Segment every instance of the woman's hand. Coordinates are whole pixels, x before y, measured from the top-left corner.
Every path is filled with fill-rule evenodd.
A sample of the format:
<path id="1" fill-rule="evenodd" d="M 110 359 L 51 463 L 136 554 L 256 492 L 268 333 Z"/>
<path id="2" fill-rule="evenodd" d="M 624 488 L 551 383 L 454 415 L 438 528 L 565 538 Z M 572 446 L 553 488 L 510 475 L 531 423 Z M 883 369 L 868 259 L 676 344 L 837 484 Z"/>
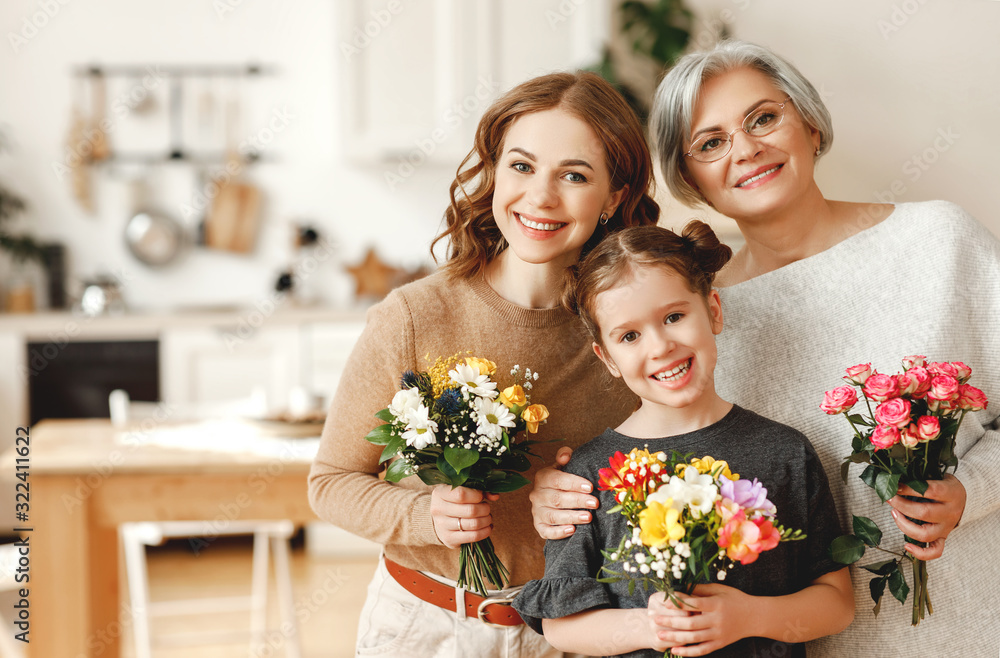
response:
<path id="1" fill-rule="evenodd" d="M 887 503 L 893 508 L 892 515 L 898 528 L 908 537 L 918 541 L 928 543 L 927 547 L 920 547 L 910 543 L 905 544 L 905 549 L 915 557 L 925 561 L 941 557 L 944 549 L 945 539 L 958 524 L 964 512 L 966 501 L 966 490 L 959 480 L 949 473 L 941 480 L 929 480 L 926 493 L 920 494 L 906 485 L 900 486 L 895 497 L 891 498 Z M 926 501 L 910 500 L 902 496 L 917 496 L 930 499 Z M 906 517 L 923 521 L 924 525 L 913 522 Z"/>
<path id="2" fill-rule="evenodd" d="M 492 529 L 492 516 L 489 502 L 497 500 L 500 496 L 462 487 L 453 488 L 448 485 L 437 485 L 432 489 L 430 510 L 436 534 L 442 543 L 449 548 L 456 548 L 463 544 L 477 542 L 490 536 Z"/>
<path id="3" fill-rule="evenodd" d="M 582 477 L 562 472 L 559 468 L 569 462 L 573 449 L 564 446 L 557 453 L 555 465 L 541 469 L 535 476 L 533 488 L 529 496 L 532 506 L 532 514 L 534 526 L 539 535 L 545 539 L 560 539 L 570 536 L 575 530 L 575 524 L 591 522 L 591 513 L 582 510 L 586 508 L 594 509 L 598 508 L 598 499 L 590 494 L 593 488 L 590 482 Z"/>
<path id="4" fill-rule="evenodd" d="M 656 643 L 652 648 L 659 651 L 671 650 L 677 656 L 703 656 L 751 635 L 750 629 L 746 627 L 754 618 L 753 597 L 735 588 L 718 584 L 696 585 L 692 596 L 678 593 L 677 598 L 682 602 L 682 609 L 676 606 L 660 592 L 651 596 L 647 607 Z"/>

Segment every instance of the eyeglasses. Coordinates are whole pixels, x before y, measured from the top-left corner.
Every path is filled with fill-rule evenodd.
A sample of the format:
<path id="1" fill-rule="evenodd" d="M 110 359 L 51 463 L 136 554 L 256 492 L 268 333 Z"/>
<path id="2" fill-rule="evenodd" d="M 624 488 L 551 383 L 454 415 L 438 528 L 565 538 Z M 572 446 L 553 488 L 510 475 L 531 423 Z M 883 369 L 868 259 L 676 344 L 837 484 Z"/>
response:
<path id="1" fill-rule="evenodd" d="M 730 152 L 733 142 L 732 136 L 740 130 L 753 137 L 761 137 L 772 133 L 781 125 L 784 114 L 784 105 L 791 101 L 790 97 L 781 102 L 766 102 L 746 116 L 740 127 L 728 133 L 721 131 L 701 135 L 693 142 L 689 151 L 683 154 L 699 162 L 708 163 L 716 161 L 724 157 Z"/>

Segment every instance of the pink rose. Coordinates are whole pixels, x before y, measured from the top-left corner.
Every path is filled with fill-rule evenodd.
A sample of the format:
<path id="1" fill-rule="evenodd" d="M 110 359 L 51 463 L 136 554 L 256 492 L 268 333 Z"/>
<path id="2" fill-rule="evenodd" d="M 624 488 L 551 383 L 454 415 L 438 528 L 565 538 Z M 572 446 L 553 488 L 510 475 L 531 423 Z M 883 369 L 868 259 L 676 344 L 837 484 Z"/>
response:
<path id="1" fill-rule="evenodd" d="M 862 385 L 873 372 L 870 363 L 861 364 L 850 367 L 846 369 L 847 376 L 845 379 L 853 384 Z"/>
<path id="2" fill-rule="evenodd" d="M 865 394 L 870 398 L 880 402 L 883 402 L 891 398 L 898 396 L 899 392 L 895 378 L 891 376 L 877 373 L 874 373 L 866 379 L 863 389 Z"/>
<path id="3" fill-rule="evenodd" d="M 941 409 L 947 410 L 953 408 L 958 399 L 959 393 L 959 385 L 958 381 L 955 377 L 947 375 L 938 375 L 931 378 L 930 389 L 927 394 L 928 404 L 929 408 L 934 411 Z"/>
<path id="4" fill-rule="evenodd" d="M 823 402 L 820 406 L 823 411 L 830 415 L 834 415 L 842 413 L 852 408 L 858 399 L 855 389 L 851 386 L 844 385 L 825 392 Z"/>
<path id="5" fill-rule="evenodd" d="M 929 441 L 938 437 L 940 433 L 940 425 L 938 419 L 932 416 L 921 416 L 917 422 L 916 428 L 918 437 L 922 441 Z"/>
<path id="6" fill-rule="evenodd" d="M 905 371 L 915 367 L 924 367 L 926 364 L 926 357 L 922 355 L 913 355 L 902 358 L 902 364 Z"/>
<path id="7" fill-rule="evenodd" d="M 919 382 L 915 377 L 911 377 L 907 372 L 894 375 L 899 391 L 899 396 L 911 396 L 916 390 Z"/>
<path id="8" fill-rule="evenodd" d="M 959 392 L 958 405 L 960 409 L 968 411 L 977 411 L 985 409 L 989 403 L 986 396 L 980 389 L 963 383 L 959 388 Z"/>
<path id="9" fill-rule="evenodd" d="M 951 364 L 956 370 L 956 377 L 959 381 L 960 384 L 965 384 L 971 376 L 971 368 L 962 362 L 952 362 Z"/>
<path id="10" fill-rule="evenodd" d="M 911 422 L 901 433 L 901 443 L 908 448 L 914 448 L 919 444 L 920 438 L 917 426 Z"/>
<path id="11" fill-rule="evenodd" d="M 886 449 L 890 448 L 901 440 L 901 436 L 899 430 L 895 427 L 883 425 L 879 425 L 873 432 L 870 438 L 871 443 L 878 449 Z"/>
<path id="12" fill-rule="evenodd" d="M 892 426 L 900 429 L 906 427 L 910 420 L 910 413 L 911 407 L 910 402 L 902 398 L 893 398 L 879 405 L 876 409 L 874 414 L 876 422 L 881 425 Z"/>
<path id="13" fill-rule="evenodd" d="M 909 379 L 916 382 L 915 390 L 911 393 L 911 397 L 918 399 L 923 398 L 927 393 L 930 387 L 931 376 L 929 372 L 926 368 L 919 366 L 915 366 L 907 371 L 905 374 Z"/>
<path id="14" fill-rule="evenodd" d="M 958 378 L 958 370 L 954 364 L 945 362 L 933 362 L 926 366 L 928 370 L 932 375 L 941 376 L 949 376 Z"/>

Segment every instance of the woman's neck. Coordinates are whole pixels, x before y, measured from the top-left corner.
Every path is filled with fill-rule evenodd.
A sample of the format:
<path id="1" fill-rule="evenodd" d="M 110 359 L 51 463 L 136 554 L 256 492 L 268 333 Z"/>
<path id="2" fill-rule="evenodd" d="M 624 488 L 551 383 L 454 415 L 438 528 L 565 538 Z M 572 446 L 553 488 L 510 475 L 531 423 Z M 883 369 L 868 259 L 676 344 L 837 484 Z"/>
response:
<path id="1" fill-rule="evenodd" d="M 520 259 L 508 248 L 486 267 L 486 282 L 504 299 L 525 308 L 534 309 L 554 308 L 560 304 L 565 281 L 567 265 L 554 262 L 537 264 L 526 262 Z"/>
<path id="2" fill-rule="evenodd" d="M 724 287 L 737 284 L 822 252 L 849 237 L 879 222 L 893 212 L 893 206 L 885 204 L 861 204 L 826 200 L 820 196 L 809 204 L 799 204 L 793 210 L 765 217 L 735 218 L 746 242 L 744 246 L 718 275 L 717 285 Z"/>

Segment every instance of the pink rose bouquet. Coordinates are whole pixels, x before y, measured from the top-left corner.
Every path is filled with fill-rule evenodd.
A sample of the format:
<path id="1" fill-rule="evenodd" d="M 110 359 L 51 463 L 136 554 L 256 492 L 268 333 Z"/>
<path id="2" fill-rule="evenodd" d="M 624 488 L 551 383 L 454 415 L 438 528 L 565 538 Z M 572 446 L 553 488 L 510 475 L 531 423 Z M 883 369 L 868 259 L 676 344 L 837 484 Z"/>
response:
<path id="1" fill-rule="evenodd" d="M 868 464 L 859 477 L 885 502 L 896 495 L 900 482 L 923 494 L 927 489 L 927 481 L 942 478 L 949 468 L 956 469 L 958 461 L 954 448 L 958 431 L 965 414 L 986 408 L 988 401 L 982 391 L 966 383 L 971 376 L 971 368 L 962 362 L 927 362 L 923 355 L 914 355 L 903 358 L 903 372 L 891 376 L 875 372 L 868 363 L 847 368 L 844 380 L 849 383 L 826 392 L 820 408 L 829 415 L 844 414 L 854 430 L 853 451 L 842 464 L 842 476 L 846 482 L 851 463 Z M 875 575 L 870 587 L 877 615 L 886 586 L 897 600 L 904 604 L 911 590 L 901 570 L 904 560 L 911 562 L 914 594 L 912 624 L 917 625 L 924 616 L 933 612 L 927 589 L 927 564 L 907 553 L 888 552 L 880 546 L 882 532 L 874 521 L 866 517 L 853 516 L 854 533 L 836 538 L 831 547 L 833 559 L 844 564 L 852 564 L 863 556 L 868 546 L 896 555 L 891 559 L 863 567 Z M 859 398 L 854 387 L 859 389 L 868 410 L 868 416 L 850 413 Z"/>
<path id="2" fill-rule="evenodd" d="M 792 541 L 806 538 L 800 531 L 783 528 L 776 522 L 777 508 L 767 497 L 767 489 L 756 479 L 749 481 L 731 472 L 728 464 L 708 456 L 688 461 L 689 455 L 653 453 L 635 448 L 627 456 L 618 451 L 609 461 L 609 467 L 599 470 L 599 490 L 613 491 L 617 505 L 606 513 L 620 513 L 625 517 L 628 529 L 617 546 L 602 552 L 607 561 L 598 580 L 607 583 L 628 581 L 629 593 L 633 592 L 637 582 L 665 593 L 678 606 L 676 591 L 691 592 L 696 584 L 724 580 L 727 572 L 737 562 L 744 565 L 753 563 L 761 553 L 774 548 L 782 541 Z M 620 571 L 610 567 L 620 563 Z"/>

